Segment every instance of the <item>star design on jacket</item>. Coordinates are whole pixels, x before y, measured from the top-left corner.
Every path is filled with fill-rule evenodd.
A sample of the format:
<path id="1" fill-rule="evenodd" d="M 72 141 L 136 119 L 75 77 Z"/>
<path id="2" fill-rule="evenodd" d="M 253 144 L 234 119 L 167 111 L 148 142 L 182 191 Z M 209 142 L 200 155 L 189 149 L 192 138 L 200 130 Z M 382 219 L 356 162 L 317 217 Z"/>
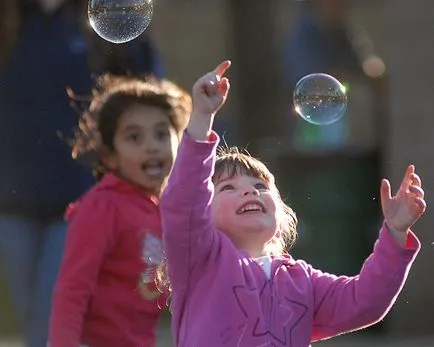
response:
<path id="1" fill-rule="evenodd" d="M 291 332 L 303 318 L 307 312 L 307 308 L 304 304 L 293 301 L 285 297 L 279 298 L 277 294 L 273 289 L 271 281 L 266 281 L 262 289 L 254 288 L 248 288 L 244 286 L 237 286 L 233 287 L 233 291 L 240 308 L 246 318 L 244 329 L 241 330 L 241 334 L 238 345 L 245 346 L 251 344 L 251 337 L 263 337 L 267 335 L 271 338 L 270 345 L 277 346 L 288 346 L 288 336 L 291 340 Z M 262 309 L 258 313 L 258 304 Z M 276 325 L 275 322 L 283 322 Z"/>

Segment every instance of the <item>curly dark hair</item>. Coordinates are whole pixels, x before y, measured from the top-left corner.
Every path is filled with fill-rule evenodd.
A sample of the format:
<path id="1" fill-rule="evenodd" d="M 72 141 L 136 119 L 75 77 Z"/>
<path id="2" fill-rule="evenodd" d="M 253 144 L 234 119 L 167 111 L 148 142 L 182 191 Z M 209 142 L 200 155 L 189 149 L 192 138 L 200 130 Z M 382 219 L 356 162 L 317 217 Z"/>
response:
<path id="1" fill-rule="evenodd" d="M 72 149 L 72 157 L 87 166 L 92 166 L 95 179 L 100 180 L 107 170 L 101 162 L 100 155 L 102 149 L 106 148 L 110 151 L 114 150 L 114 138 L 121 115 L 130 107 L 139 104 L 159 108 L 166 113 L 179 138 L 186 126 L 192 110 L 192 101 L 190 95 L 177 85 L 167 80 L 148 76 L 141 77 L 120 75 L 104 74 L 98 78 L 96 86 L 93 90 L 89 108 L 83 112 L 73 138 L 70 142 Z M 79 99 L 69 89 L 69 95 L 74 101 Z"/>

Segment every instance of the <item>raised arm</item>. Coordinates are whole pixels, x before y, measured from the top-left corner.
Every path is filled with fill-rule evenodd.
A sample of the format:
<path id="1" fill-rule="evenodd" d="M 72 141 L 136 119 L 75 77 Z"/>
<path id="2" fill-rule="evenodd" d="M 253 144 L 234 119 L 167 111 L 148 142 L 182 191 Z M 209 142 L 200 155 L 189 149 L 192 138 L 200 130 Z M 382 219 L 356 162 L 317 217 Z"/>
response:
<path id="1" fill-rule="evenodd" d="M 210 208 L 214 188 L 211 180 L 214 170 L 214 166 L 218 137 L 212 130 L 213 118 L 226 99 L 229 87 L 228 79 L 221 77 L 230 65 L 230 62 L 223 62 L 213 71 L 200 78 L 193 87 L 193 104 L 194 110 L 180 145 L 176 159 L 168 183 L 161 198 L 161 211 L 163 230 L 163 237 L 171 282 L 173 286 L 181 290 L 190 282 L 194 280 L 194 275 L 200 273 L 200 267 L 206 260 L 216 240 L 216 234 L 212 224 Z"/>
<path id="2" fill-rule="evenodd" d="M 412 232 L 408 233 L 407 247 L 403 247 L 396 242 L 385 224 L 380 232 L 379 238 L 370 257 L 366 260 L 359 275 L 354 277 L 339 276 L 339 277 L 308 268 L 312 279 L 315 306 L 314 311 L 314 322 L 312 334 L 312 341 L 332 337 L 347 332 L 359 329 L 374 324 L 382 319 L 388 312 L 395 301 L 404 284 L 411 266 L 420 248 L 420 243 Z"/>
<path id="3" fill-rule="evenodd" d="M 355 277 L 338 277 L 322 273 L 311 269 L 311 274 L 314 291 L 315 310 L 314 315 L 314 326 L 312 339 L 316 340 L 333 336 L 345 332 L 361 328 L 375 323 L 383 318 L 395 301 L 405 282 L 409 270 L 420 248 L 420 244 L 416 237 L 409 229 L 424 213 L 426 206 L 420 178 L 415 172 L 414 166 L 410 165 L 395 196 L 391 196 L 390 184 L 387 180 L 383 180 L 381 186 L 381 200 L 383 213 L 385 221 L 373 253 L 366 261 L 359 275 Z"/>

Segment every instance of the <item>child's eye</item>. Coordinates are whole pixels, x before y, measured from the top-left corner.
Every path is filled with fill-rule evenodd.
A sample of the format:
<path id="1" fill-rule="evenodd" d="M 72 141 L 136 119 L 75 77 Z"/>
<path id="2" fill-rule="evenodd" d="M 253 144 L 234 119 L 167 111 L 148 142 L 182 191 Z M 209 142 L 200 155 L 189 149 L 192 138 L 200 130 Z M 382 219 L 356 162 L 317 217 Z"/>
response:
<path id="1" fill-rule="evenodd" d="M 227 184 L 223 185 L 220 189 L 220 191 L 230 190 L 234 189 L 233 185 L 229 184 Z"/>
<path id="2" fill-rule="evenodd" d="M 138 142 L 139 142 L 141 138 L 140 134 L 136 133 L 138 134 L 130 134 L 127 139 L 129 140 L 127 141 Z"/>
<path id="3" fill-rule="evenodd" d="M 268 186 L 264 183 L 260 182 L 262 183 L 257 183 L 255 184 L 255 188 L 259 190 L 268 190 Z"/>

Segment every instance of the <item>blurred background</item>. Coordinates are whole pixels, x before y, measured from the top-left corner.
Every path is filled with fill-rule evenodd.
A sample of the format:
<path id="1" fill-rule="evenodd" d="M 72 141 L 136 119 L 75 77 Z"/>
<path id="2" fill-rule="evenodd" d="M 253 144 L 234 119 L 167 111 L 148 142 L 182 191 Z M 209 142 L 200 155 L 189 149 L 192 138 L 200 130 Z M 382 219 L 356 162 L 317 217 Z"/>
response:
<path id="1" fill-rule="evenodd" d="M 372 328 L 316 344 L 327 346 L 434 346 L 434 281 L 433 274 L 434 244 L 434 216 L 430 207 L 430 192 L 434 190 L 434 166 L 431 151 L 434 141 L 431 131 L 434 127 L 433 67 L 434 55 L 434 1 L 372 0 L 320 0 L 302 1 L 280 0 L 155 0 L 154 17 L 147 34 L 159 52 L 159 64 L 150 71 L 163 74 L 189 90 L 196 78 L 214 67 L 223 59 L 231 59 L 233 64 L 229 73 L 232 90 L 228 101 L 218 117 L 216 128 L 228 143 L 242 146 L 268 163 L 275 174 L 283 196 L 299 217 L 299 239 L 292 253 L 321 269 L 338 274 L 355 274 L 371 250 L 382 222 L 378 192 L 381 177 L 389 177 L 395 190 L 408 164 L 414 163 L 422 179 L 428 204 L 427 212 L 414 228 L 422 243 L 422 249 L 411 271 L 407 282 L 393 309 L 383 322 Z M 292 93 L 295 83 L 306 74 L 315 72 L 331 73 L 348 87 L 349 106 L 346 115 L 336 124 L 320 127 L 308 124 L 294 114 L 292 104 Z M 0 263 L 0 341 L 4 341 L 4 346 L 21 346 L 18 325 L 19 317 L 13 304 L 4 264 Z M 171 346 L 167 318 L 160 328 L 161 346 Z M 6 87 L 8 65 L 4 64 L 0 84 Z M 8 10 L 8 0 L 0 0 L 2 13 Z M 107 56 L 116 55 L 116 48 L 108 47 Z M 4 110 L 0 109 L 0 127 L 3 123 Z M 1 39 L 0 52 L 5 49 L 6 41 Z M 72 83 L 64 80 L 63 90 Z M 41 56 L 38 63 L 43 65 L 45 57 Z M 10 187 L 10 183 L 4 179 L 2 184 Z M 24 74 L 21 83 L 26 84 Z"/>

